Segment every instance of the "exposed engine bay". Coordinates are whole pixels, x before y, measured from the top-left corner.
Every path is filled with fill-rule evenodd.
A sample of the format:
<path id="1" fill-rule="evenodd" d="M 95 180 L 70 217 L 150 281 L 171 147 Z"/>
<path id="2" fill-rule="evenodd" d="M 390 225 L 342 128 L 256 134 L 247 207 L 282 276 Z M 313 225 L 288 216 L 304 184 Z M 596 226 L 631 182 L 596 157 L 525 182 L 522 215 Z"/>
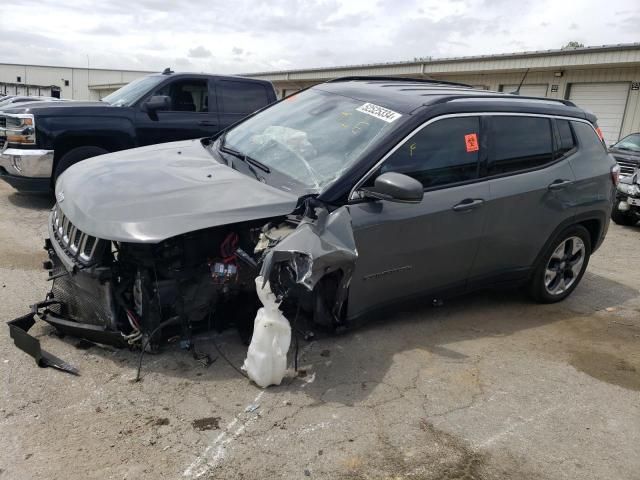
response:
<path id="1" fill-rule="evenodd" d="M 36 305 L 30 317 L 37 315 L 61 332 L 96 342 L 154 352 L 167 337 L 179 338 L 182 348 L 190 348 L 194 333 L 215 329 L 237 328 L 248 343 L 259 304 L 256 292 L 256 277 L 264 278 L 263 285 L 268 282 L 284 314 L 300 309 L 318 323 L 331 328 L 341 326 L 347 290 L 356 255 L 348 211 L 344 207 L 331 212 L 312 197 L 306 197 L 292 214 L 266 220 L 256 220 L 204 229 L 176 236 L 157 243 L 129 243 L 96 238 L 81 231 L 67 218 L 57 203 L 49 217 L 49 238 L 45 245 L 49 258 L 45 264 L 52 285 L 45 302 Z"/>

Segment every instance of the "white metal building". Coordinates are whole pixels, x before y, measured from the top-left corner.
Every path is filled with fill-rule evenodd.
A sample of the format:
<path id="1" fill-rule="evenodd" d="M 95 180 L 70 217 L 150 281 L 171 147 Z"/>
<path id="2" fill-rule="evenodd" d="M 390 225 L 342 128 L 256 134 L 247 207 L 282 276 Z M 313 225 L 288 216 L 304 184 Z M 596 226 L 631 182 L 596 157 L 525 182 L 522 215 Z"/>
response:
<path id="1" fill-rule="evenodd" d="M 85 68 L 76 68 L 11 64 L 0 64 L 0 94 L 21 95 L 58 96 L 61 98 L 77 100 L 98 100 L 133 80 L 152 72 Z"/>
<path id="2" fill-rule="evenodd" d="M 402 76 L 456 81 L 482 88 L 507 92 L 515 91 L 528 69 L 520 94 L 572 100 L 578 105 L 595 113 L 607 142 L 612 143 L 628 133 L 640 131 L 640 43 L 560 50 L 552 50 L 469 57 L 448 58 L 419 61 L 256 73 L 246 75 L 271 80 L 281 96 L 285 96 L 302 88 L 337 77 L 363 75 Z"/>
<path id="3" fill-rule="evenodd" d="M 481 56 L 434 59 L 427 61 L 417 61 L 255 73 L 244 75 L 271 80 L 282 97 L 311 85 L 341 76 L 376 75 L 427 78 L 455 81 L 487 89 L 510 92 L 515 90 L 528 70 L 519 94 L 569 99 L 597 115 L 599 124 L 608 143 L 612 143 L 628 133 L 640 131 L 640 43 L 559 50 L 552 50 Z M 0 64 L 0 93 L 17 94 L 48 95 L 59 88 L 61 98 L 81 100 L 97 100 L 129 82 L 151 72 L 7 64 Z"/>

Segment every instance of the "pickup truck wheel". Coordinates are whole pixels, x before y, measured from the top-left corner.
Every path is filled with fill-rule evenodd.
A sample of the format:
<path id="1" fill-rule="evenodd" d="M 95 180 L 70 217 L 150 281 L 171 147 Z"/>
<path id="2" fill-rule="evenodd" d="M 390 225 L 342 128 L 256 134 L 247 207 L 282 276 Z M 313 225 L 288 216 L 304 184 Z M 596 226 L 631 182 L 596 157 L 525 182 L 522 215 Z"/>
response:
<path id="1" fill-rule="evenodd" d="M 536 301 L 540 303 L 553 303 L 563 300 L 572 293 L 579 283 L 587 267 L 591 252 L 591 240 L 589 232 L 583 226 L 575 225 L 563 231 L 546 249 L 535 268 L 529 284 L 529 294 Z"/>
<path id="2" fill-rule="evenodd" d="M 612 212 L 611 219 L 617 224 L 623 226 L 634 226 L 637 221 L 636 217 L 632 213 L 631 215 L 622 213 L 615 207 Z"/>
<path id="3" fill-rule="evenodd" d="M 82 160 L 108 153 L 108 150 L 95 146 L 80 146 L 72 149 L 63 155 L 58 161 L 55 167 L 53 179 L 54 185 L 60 175 L 68 168 L 72 165 Z"/>

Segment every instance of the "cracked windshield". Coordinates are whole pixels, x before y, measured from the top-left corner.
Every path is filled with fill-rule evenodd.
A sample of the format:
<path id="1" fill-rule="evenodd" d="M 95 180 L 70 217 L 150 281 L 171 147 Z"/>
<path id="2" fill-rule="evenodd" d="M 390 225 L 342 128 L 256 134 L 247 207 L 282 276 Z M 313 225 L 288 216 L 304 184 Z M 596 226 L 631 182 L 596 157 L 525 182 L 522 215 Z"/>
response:
<path id="1" fill-rule="evenodd" d="M 291 177 L 310 188 L 319 190 L 330 183 L 358 159 L 369 146 L 383 138 L 401 115 L 385 108 L 358 100 L 317 90 L 308 90 L 290 97 L 232 129 L 225 138 L 225 146 L 231 148 Z"/>

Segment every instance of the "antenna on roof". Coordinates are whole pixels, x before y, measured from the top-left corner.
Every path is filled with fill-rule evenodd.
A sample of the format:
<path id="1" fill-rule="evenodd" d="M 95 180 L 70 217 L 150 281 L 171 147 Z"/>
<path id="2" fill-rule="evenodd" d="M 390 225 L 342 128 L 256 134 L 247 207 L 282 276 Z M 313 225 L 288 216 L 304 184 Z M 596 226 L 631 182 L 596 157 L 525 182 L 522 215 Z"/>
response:
<path id="1" fill-rule="evenodd" d="M 169 68 L 171 67 L 167 67 L 167 69 L 166 67 L 162 73 L 164 75 L 168 75 L 174 73 L 176 73 Z"/>
<path id="2" fill-rule="evenodd" d="M 520 89 L 523 84 L 524 80 L 525 80 L 528 73 L 530 69 L 528 68 L 527 68 L 517 88 L 514 92 L 510 92 L 515 95 L 519 95 L 520 93 Z"/>

